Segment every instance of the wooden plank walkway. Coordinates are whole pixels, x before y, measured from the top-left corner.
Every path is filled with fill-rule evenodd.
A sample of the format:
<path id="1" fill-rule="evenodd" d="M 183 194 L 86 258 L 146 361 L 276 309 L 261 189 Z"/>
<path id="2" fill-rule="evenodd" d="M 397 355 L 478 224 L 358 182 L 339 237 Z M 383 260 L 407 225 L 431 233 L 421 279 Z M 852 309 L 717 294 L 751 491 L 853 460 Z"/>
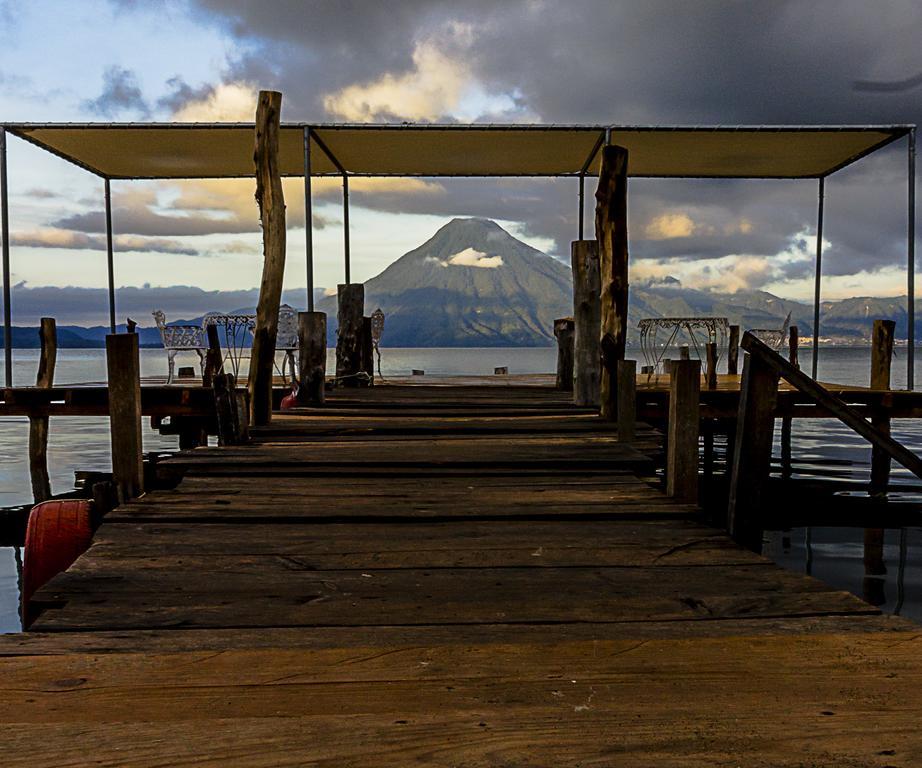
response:
<path id="1" fill-rule="evenodd" d="M 540 387 L 507 385 L 500 388 L 394 386 L 335 394 L 327 408 L 280 415 L 245 448 L 197 449 L 170 461 L 165 470 L 186 473 L 175 490 L 154 492 L 109 514 L 87 554 L 37 594 L 44 610 L 29 633 L 0 637 L 0 741 L 5 765 L 508 766 L 582 765 L 910 766 L 922 763 L 922 741 L 916 717 L 922 698 L 922 630 L 812 579 L 782 570 L 697 521 L 695 508 L 671 503 L 648 479 L 658 436 L 642 428 L 634 445 L 619 444 L 609 425 L 568 405 L 564 395 Z"/>

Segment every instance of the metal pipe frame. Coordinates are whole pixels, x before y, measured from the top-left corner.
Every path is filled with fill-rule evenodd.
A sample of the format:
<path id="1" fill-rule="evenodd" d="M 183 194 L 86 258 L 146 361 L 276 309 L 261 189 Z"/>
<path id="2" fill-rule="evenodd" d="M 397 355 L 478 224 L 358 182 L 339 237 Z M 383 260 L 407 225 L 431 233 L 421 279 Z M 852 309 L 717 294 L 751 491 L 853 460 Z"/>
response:
<path id="1" fill-rule="evenodd" d="M 306 307 L 309 312 L 314 312 L 314 276 L 313 253 L 312 222 L 311 157 L 310 145 L 311 129 L 306 126 L 303 130 L 304 172 L 304 197 L 306 274 L 307 282 L 306 286 L 307 300 Z"/>
<path id="2" fill-rule="evenodd" d="M 349 199 L 349 175 L 344 173 L 342 178 L 343 180 L 343 200 L 344 222 L 344 261 L 345 283 L 350 285 L 351 279 L 351 264 L 350 241 Z"/>
<path id="3" fill-rule="evenodd" d="M 817 380 L 818 364 L 820 299 L 821 291 L 821 273 L 824 212 L 825 190 L 825 177 L 819 178 L 818 193 L 817 229 L 816 250 L 814 298 L 813 331 L 813 352 L 811 373 L 813 379 Z"/>
<path id="4" fill-rule="evenodd" d="M 916 154 L 916 130 L 914 126 L 909 132 L 908 141 L 908 166 L 907 173 L 908 179 L 907 200 L 908 204 L 907 217 L 907 309 L 908 320 L 907 381 L 907 389 L 914 390 L 915 314 L 915 178 Z"/>
<path id="5" fill-rule="evenodd" d="M 0 237 L 2 241 L 3 314 L 5 366 L 5 383 L 6 387 L 12 387 L 12 348 L 11 291 L 8 202 L 7 153 L 6 128 L 0 125 Z"/>
<path id="6" fill-rule="evenodd" d="M 588 170 L 606 139 L 610 137 L 610 132 L 606 130 L 600 132 L 597 140 L 593 146 L 579 173 L 579 215 L 578 238 L 581 241 L 584 237 L 584 219 L 585 195 L 584 190 L 585 180 L 585 176 Z"/>
<path id="7" fill-rule="evenodd" d="M 112 228 L 112 218 L 111 199 L 110 180 L 105 178 L 104 186 L 107 254 L 108 289 L 110 332 L 114 335 L 117 330 L 116 321 L 114 267 L 114 254 Z"/>
<path id="8" fill-rule="evenodd" d="M 585 176 L 580 173 L 579 180 L 579 210 L 578 233 L 578 239 L 583 241 L 584 237 L 584 196 Z"/>

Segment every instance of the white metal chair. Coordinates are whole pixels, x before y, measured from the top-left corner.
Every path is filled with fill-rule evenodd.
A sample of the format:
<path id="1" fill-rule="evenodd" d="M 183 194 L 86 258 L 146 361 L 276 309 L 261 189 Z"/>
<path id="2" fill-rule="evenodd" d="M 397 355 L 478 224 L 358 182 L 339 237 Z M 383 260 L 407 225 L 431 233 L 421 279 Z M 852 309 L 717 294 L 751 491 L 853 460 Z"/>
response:
<path id="1" fill-rule="evenodd" d="M 290 372 L 291 380 L 296 380 L 296 367 L 295 356 L 299 346 L 298 321 L 298 311 L 285 303 L 279 307 L 278 326 L 276 341 L 276 351 L 284 353 L 284 359 L 280 371 L 282 378 L 286 377 L 285 371 L 286 365 Z"/>
<path id="2" fill-rule="evenodd" d="M 188 324 L 180 324 L 168 325 L 163 311 L 157 310 L 152 313 L 159 330 L 163 347 L 167 353 L 168 363 L 168 373 L 167 384 L 171 384 L 174 378 L 176 354 L 181 351 L 193 351 L 198 354 L 200 361 L 200 369 L 204 374 L 205 354 L 207 347 L 203 326 Z"/>

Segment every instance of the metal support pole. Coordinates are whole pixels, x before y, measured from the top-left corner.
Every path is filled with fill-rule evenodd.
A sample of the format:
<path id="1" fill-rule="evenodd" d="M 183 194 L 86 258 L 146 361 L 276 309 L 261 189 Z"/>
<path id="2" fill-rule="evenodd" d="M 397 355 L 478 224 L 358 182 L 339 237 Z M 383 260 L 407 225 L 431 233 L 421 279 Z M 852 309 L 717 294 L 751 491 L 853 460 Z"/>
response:
<path id="1" fill-rule="evenodd" d="M 343 174 L 343 196 L 344 218 L 344 249 L 345 271 L 345 283 L 349 285 L 351 281 L 350 272 L 351 274 L 350 261 L 350 235 L 349 212 L 349 194 L 348 175 Z"/>
<path id="2" fill-rule="evenodd" d="M 6 129 L 0 125 L 0 236 L 2 243 L 3 308 L 5 371 L 5 386 L 12 387 L 12 342 L 11 297 L 8 198 Z"/>
<path id="3" fill-rule="evenodd" d="M 307 286 L 307 311 L 314 312 L 314 280 L 313 257 L 312 222 L 311 172 L 310 138 L 311 132 L 309 127 L 304 127 L 303 132 L 304 156 L 304 199 L 305 233 L 306 242 L 305 246 Z"/>
<path id="4" fill-rule="evenodd" d="M 112 223 L 110 181 L 107 177 L 104 181 L 105 210 L 106 222 L 107 254 L 109 311 L 110 327 L 110 332 L 115 335 L 116 332 L 115 291 L 114 274 L 114 259 L 113 246 Z"/>
<path id="5" fill-rule="evenodd" d="M 907 389 L 914 390 L 914 356 L 915 334 L 915 202 L 916 127 L 912 127 L 909 134 L 908 151 L 908 198 L 907 245 L 907 301 L 908 323 L 907 376 Z"/>
<path id="6" fill-rule="evenodd" d="M 581 173 L 579 177 L 579 212 L 578 235 L 578 240 L 584 240 L 584 205 L 585 201 L 584 196 L 585 176 Z"/>
<path id="7" fill-rule="evenodd" d="M 822 249 L 825 189 L 825 177 L 819 178 L 818 197 L 817 235 L 816 240 L 815 279 L 813 325 L 813 342 L 812 377 L 816 381 L 818 370 L 819 322 L 820 308 L 821 280 Z"/>

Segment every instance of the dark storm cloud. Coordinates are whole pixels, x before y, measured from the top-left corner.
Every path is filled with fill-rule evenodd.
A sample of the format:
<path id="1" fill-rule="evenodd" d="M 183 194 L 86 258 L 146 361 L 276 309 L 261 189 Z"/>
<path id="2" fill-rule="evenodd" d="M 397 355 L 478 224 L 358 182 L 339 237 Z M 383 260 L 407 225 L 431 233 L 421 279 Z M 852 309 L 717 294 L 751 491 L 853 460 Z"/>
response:
<path id="1" fill-rule="evenodd" d="M 83 108 L 107 118 L 115 118 L 127 112 L 132 112 L 144 117 L 150 115 L 150 110 L 134 72 L 116 65 L 107 68 L 103 75 L 103 87 L 101 93 L 96 98 L 83 102 Z"/>
<path id="2" fill-rule="evenodd" d="M 239 44 L 226 76 L 285 92 L 285 119 L 329 120 L 322 97 L 352 84 L 367 84 L 388 73 L 396 77 L 414 70 L 413 53 L 422 42 L 436 41 L 441 52 L 465 65 L 486 91 L 512 97 L 516 114 L 530 114 L 545 122 L 590 122 L 674 124 L 821 124 L 916 123 L 922 118 L 922 99 L 916 80 L 922 68 L 922 4 L 908 0 L 870 4 L 863 0 L 796 0 L 731 3 L 716 0 L 635 2 L 523 0 L 463 3 L 417 0 L 397 3 L 277 0 L 268 9 L 264 0 L 193 0 L 199 19 L 222 26 Z M 715 258 L 729 254 L 770 255 L 789 247 L 802 232 L 815 229 L 816 183 L 631 181 L 630 222 L 633 254 L 640 258 Z M 831 275 L 904 263 L 905 253 L 905 147 L 902 143 L 882 158 L 870 159 L 829 179 L 826 235 L 832 244 L 825 262 Z M 355 203 L 384 211 L 485 216 L 520 221 L 528 233 L 552 238 L 564 257 L 576 231 L 576 182 L 517 182 L 518 187 L 483 181 L 451 181 L 446 195 L 356 194 Z M 697 227 L 690 236 L 656 240 L 645 234 L 651 222 L 663 214 L 687 214 Z M 177 82 L 174 101 L 178 106 L 201 95 Z M 805 266 L 795 263 L 783 267 L 788 274 L 802 274 Z M 586 234 L 592 233 L 591 210 L 587 209 Z M 592 204 L 592 183 L 587 184 L 587 206 Z"/>
<path id="3" fill-rule="evenodd" d="M 119 233 L 152 236 L 192 236 L 212 234 L 234 234 L 255 232 L 259 230 L 258 217 L 251 221 L 245 221 L 235 218 L 220 218 L 201 216 L 169 216 L 157 213 L 146 207 L 130 207 L 113 209 L 113 229 Z M 51 226 L 61 229 L 92 233 L 105 233 L 105 211 L 91 211 L 65 217 L 52 222 Z"/>

